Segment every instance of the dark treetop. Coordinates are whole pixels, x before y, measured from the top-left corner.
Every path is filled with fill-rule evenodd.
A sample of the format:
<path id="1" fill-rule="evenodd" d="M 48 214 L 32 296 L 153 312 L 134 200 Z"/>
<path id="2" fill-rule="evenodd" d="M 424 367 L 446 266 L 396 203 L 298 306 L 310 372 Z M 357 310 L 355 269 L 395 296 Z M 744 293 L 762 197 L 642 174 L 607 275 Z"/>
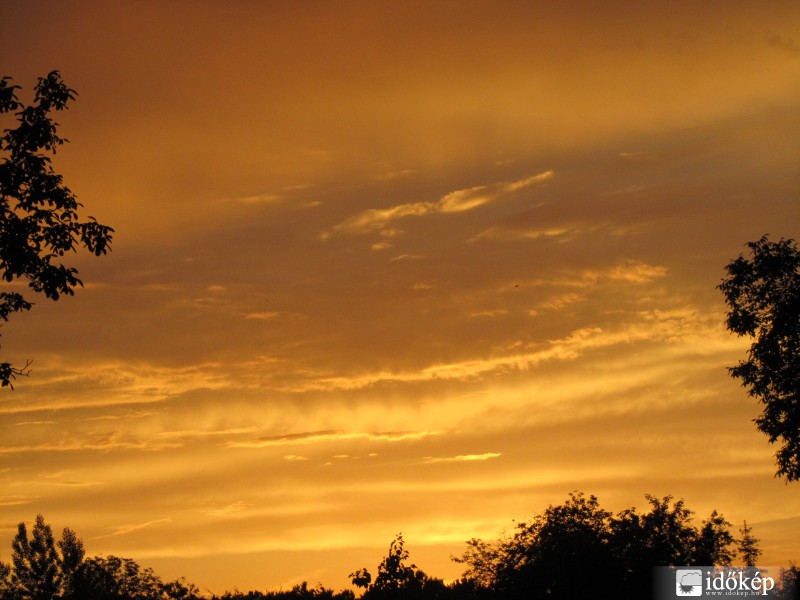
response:
<path id="1" fill-rule="evenodd" d="M 765 235 L 759 241 L 747 243 L 750 253 L 748 257 L 740 256 L 726 267 L 727 276 L 718 287 L 723 292 L 728 307 L 727 328 L 736 334 L 754 338 L 746 359 L 730 369 L 731 376 L 741 380 L 749 395 L 758 398 L 764 406 L 762 414 L 755 420 L 757 427 L 769 437 L 769 441 L 779 445 L 776 455 L 778 468 L 777 475 L 792 481 L 800 480 L 800 253 L 794 240 L 771 241 Z"/>
<path id="2" fill-rule="evenodd" d="M 20 86 L 12 85 L 9 77 L 0 78 L 0 116 L 11 112 L 16 119 L 16 128 L 4 129 L 0 138 L 0 277 L 9 284 L 23 278 L 31 290 L 53 300 L 65 295 L 73 295 L 75 286 L 83 286 L 76 269 L 62 264 L 63 256 L 82 247 L 99 256 L 110 250 L 113 229 L 99 223 L 91 216 L 81 221 L 77 210 L 82 206 L 52 167 L 50 157 L 66 140 L 59 136 L 51 112 L 65 110 L 77 94 L 63 82 L 58 71 L 54 71 L 38 79 L 32 104 L 26 105 L 15 95 Z M 0 296 L 0 317 L 6 322 L 12 313 L 30 310 L 32 303 L 18 291 L 1 291 Z M 10 386 L 15 376 L 27 374 L 29 363 L 20 368 L 3 361 L 0 365 L 0 386 Z"/>

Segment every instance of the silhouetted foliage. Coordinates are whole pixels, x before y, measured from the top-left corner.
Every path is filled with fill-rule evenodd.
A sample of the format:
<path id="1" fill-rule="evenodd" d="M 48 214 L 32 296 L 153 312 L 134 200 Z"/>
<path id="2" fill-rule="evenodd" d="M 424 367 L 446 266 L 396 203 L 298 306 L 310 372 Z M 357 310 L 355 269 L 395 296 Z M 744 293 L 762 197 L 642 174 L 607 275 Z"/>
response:
<path id="1" fill-rule="evenodd" d="M 0 600 L 13 600 L 14 596 L 14 590 L 12 582 L 12 572 L 11 565 L 4 563 L 0 561 Z"/>
<path id="2" fill-rule="evenodd" d="M 703 522 L 701 527 L 697 533 L 691 558 L 694 565 L 714 565 L 721 566 L 730 565 L 736 553 L 731 548 L 735 541 L 729 530 L 731 524 L 714 510 L 708 519 Z"/>
<path id="3" fill-rule="evenodd" d="M 575 492 L 561 505 L 552 505 L 528 522 L 518 523 L 513 535 L 505 535 L 496 541 L 469 540 L 464 556 L 453 560 L 467 565 L 463 577 L 449 584 L 428 575 L 411 562 L 401 534 L 392 541 L 373 578 L 365 567 L 349 574 L 354 584 L 364 589 L 363 600 L 527 600 L 592 599 L 637 600 L 651 596 L 650 572 L 653 566 L 689 566 L 724 565 L 732 559 L 731 547 L 736 545 L 741 556 L 756 559 L 761 551 L 745 522 L 741 540 L 734 540 L 727 528 L 731 525 L 715 511 L 697 528 L 691 524 L 693 514 L 682 501 L 648 496 L 649 510 L 639 514 L 633 507 L 615 515 L 601 508 L 596 497 Z M 0 600 L 199 600 L 203 597 L 197 587 L 182 578 L 166 583 L 149 568 L 143 568 L 132 559 L 113 556 L 85 558 L 83 544 L 74 531 L 65 528 L 59 542 L 55 542 L 51 529 L 39 514 L 30 535 L 22 522 L 12 544 L 12 565 L 0 562 Z M 235 592 L 211 596 L 211 600 L 357 600 L 352 590 L 336 592 L 319 584 L 311 588 L 305 581 L 288 590 Z M 798 572 L 795 566 L 772 574 L 777 584 L 771 597 L 787 600 L 797 598 Z"/>
<path id="4" fill-rule="evenodd" d="M 85 221 L 79 221 L 78 210 L 81 206 L 70 189 L 63 184 L 62 176 L 53 171 L 50 157 L 66 140 L 57 135 L 57 124 L 51 116 L 51 112 L 66 110 L 77 94 L 63 82 L 58 71 L 38 79 L 32 104 L 26 105 L 15 95 L 20 86 L 12 85 L 8 76 L 0 78 L 0 114 L 13 112 L 18 126 L 3 131 L 0 138 L 0 268 L 4 282 L 26 279 L 31 290 L 55 301 L 64 295 L 73 295 L 75 286 L 83 286 L 76 269 L 59 263 L 63 256 L 82 247 L 99 256 L 109 251 L 113 229 L 99 223 L 91 216 Z M 3 291 L 0 295 L 0 317 L 6 322 L 12 313 L 30 310 L 33 304 L 20 293 Z M 27 374 L 29 363 L 20 368 L 5 362 L 0 364 L 0 385 L 9 387 L 16 376 Z"/>
<path id="5" fill-rule="evenodd" d="M 743 565 L 749 567 L 756 566 L 757 561 L 762 552 L 758 547 L 759 540 L 752 535 L 752 530 L 748 526 L 745 520 L 740 531 L 741 536 L 738 541 L 738 554 L 741 558 Z"/>
<path id="6" fill-rule="evenodd" d="M 196 600 L 201 597 L 199 589 L 192 583 L 182 577 L 176 580 L 162 584 L 162 590 L 165 596 L 171 600 Z"/>
<path id="7" fill-rule="evenodd" d="M 38 515 L 29 538 L 26 524 L 18 524 L 18 531 L 12 542 L 12 565 L 0 563 L 0 600 L 197 600 L 201 597 L 197 587 L 183 579 L 165 583 L 149 569 L 142 569 L 134 560 L 112 556 L 84 558 L 85 554 L 83 543 L 71 529 L 65 528 L 59 541 L 55 542 L 51 527 L 45 523 L 42 515 Z"/>
<path id="8" fill-rule="evenodd" d="M 782 568 L 777 579 L 774 597 L 778 600 L 798 600 L 800 597 L 800 572 L 795 564 L 788 569 Z"/>
<path id="9" fill-rule="evenodd" d="M 193 600 L 200 597 L 199 591 L 194 585 L 182 580 L 165 583 L 149 568 L 143 569 L 132 559 L 113 556 L 106 557 L 93 557 L 85 560 L 75 573 L 72 596 L 75 600 L 89 598 L 96 600 Z"/>
<path id="10" fill-rule="evenodd" d="M 61 553 L 61 560 L 60 564 L 62 575 L 62 585 L 64 597 L 70 597 L 73 593 L 75 575 L 84 560 L 85 552 L 83 544 L 74 531 L 66 527 L 62 533 L 62 538 L 58 541 L 57 545 Z"/>
<path id="11" fill-rule="evenodd" d="M 161 597 L 161 582 L 150 569 L 141 569 L 137 563 L 130 559 L 113 556 L 106 557 L 93 557 L 85 560 L 76 574 L 74 582 L 74 598 L 92 598 L 98 600 L 121 600 L 127 598 L 145 599 L 149 600 Z"/>
<path id="12" fill-rule="evenodd" d="M 698 530 L 691 523 L 693 513 L 680 501 L 673 502 L 670 496 L 660 499 L 648 495 L 650 511 L 642 514 L 631 508 L 614 515 L 600 508 L 596 497 L 573 492 L 564 504 L 550 507 L 530 521 L 517 524 L 515 534 L 493 542 L 470 539 L 466 553 L 455 560 L 468 566 L 464 577 L 504 598 L 548 599 L 593 598 L 641 598 L 649 595 L 651 569 L 656 566 L 729 564 L 733 555 L 729 548 L 735 541 L 727 528 L 731 525 L 714 511 Z"/>
<path id="13" fill-rule="evenodd" d="M 731 376 L 740 379 L 749 396 L 758 398 L 764 405 L 763 413 L 755 420 L 757 428 L 768 436 L 770 443 L 778 443 L 779 448 L 776 453 L 777 475 L 792 481 L 800 479 L 800 253 L 794 240 L 771 241 L 765 236 L 758 241 L 748 243 L 750 257 L 740 256 L 726 266 L 727 276 L 718 287 L 723 293 L 729 309 L 726 323 L 729 330 L 740 336 L 749 336 L 755 338 L 746 359 L 730 369 Z"/>
<path id="14" fill-rule="evenodd" d="M 401 533 L 390 544 L 388 553 L 378 567 L 377 574 L 374 580 L 366 568 L 360 569 L 349 575 L 354 586 L 366 589 L 362 597 L 367 600 L 384 599 L 388 600 L 403 598 L 443 598 L 447 588 L 442 581 L 428 576 L 414 564 L 408 564 L 409 553 L 404 547 L 404 541 Z"/>
<path id="15" fill-rule="evenodd" d="M 347 590 L 336 593 L 319 585 L 313 588 L 309 588 L 307 582 L 303 582 L 286 591 L 276 591 L 264 592 L 252 591 L 244 593 L 242 592 L 228 592 L 221 596 L 213 596 L 211 600 L 355 600 L 355 596 L 352 591 Z"/>
<path id="16" fill-rule="evenodd" d="M 18 531 L 12 542 L 12 555 L 13 573 L 11 577 L 12 588 L 19 597 L 28 600 L 49 600 L 57 596 L 60 592 L 63 578 L 61 570 L 61 561 L 56 551 L 52 530 L 40 514 L 37 518 L 29 540 L 27 529 L 24 523 L 18 524 Z"/>

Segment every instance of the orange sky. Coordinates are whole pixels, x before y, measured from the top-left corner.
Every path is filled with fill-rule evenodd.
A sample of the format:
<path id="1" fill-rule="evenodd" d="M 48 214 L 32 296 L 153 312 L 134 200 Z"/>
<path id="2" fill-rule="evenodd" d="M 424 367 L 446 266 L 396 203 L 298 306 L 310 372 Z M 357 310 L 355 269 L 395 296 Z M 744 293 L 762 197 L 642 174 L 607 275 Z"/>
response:
<path id="1" fill-rule="evenodd" d="M 396 532 L 402 531 L 416 563 L 435 576 L 454 577 L 460 570 L 447 560 L 471 537 L 491 537 L 577 489 L 596 494 L 606 509 L 643 506 L 645 493 L 682 497 L 701 519 L 716 508 L 738 526 L 747 518 L 772 565 L 800 559 L 798 489 L 774 478 L 773 450 L 751 422 L 760 409 L 725 371 L 745 354 L 746 342 L 727 335 L 719 283 L 726 263 L 760 235 L 799 237 L 800 7 L 795 1 L 747 2 L 326 2 L 0 2 L 0 54 L 3 71 L 29 91 L 36 77 L 57 68 L 81 96 L 59 120 L 70 141 L 54 162 L 89 213 L 118 230 L 111 256 L 74 258 L 87 287 L 58 304 L 44 301 L 2 327 L 3 360 L 34 360 L 34 374 L 0 399 L 0 558 L 7 561 L 16 523 L 41 513 L 56 527 L 70 526 L 82 536 L 89 552 L 127 555 L 169 577 L 184 576 L 213 591 L 287 586 L 305 579 L 341 588 L 350 570 L 375 566 Z"/>

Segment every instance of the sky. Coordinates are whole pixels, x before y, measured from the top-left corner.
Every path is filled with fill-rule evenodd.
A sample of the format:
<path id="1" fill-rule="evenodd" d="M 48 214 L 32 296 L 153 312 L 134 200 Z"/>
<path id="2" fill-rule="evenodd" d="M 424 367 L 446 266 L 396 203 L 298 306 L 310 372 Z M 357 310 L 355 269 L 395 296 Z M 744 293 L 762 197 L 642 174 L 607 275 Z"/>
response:
<path id="1" fill-rule="evenodd" d="M 304 580 L 341 589 L 357 567 L 374 568 L 400 531 L 415 563 L 430 574 L 452 580 L 462 569 L 449 560 L 473 537 L 492 539 L 577 490 L 596 495 L 607 510 L 646 506 L 645 494 L 683 498 L 699 523 L 716 508 L 738 529 L 745 519 L 761 541 L 765 565 L 800 560 L 800 488 L 775 478 L 774 448 L 752 423 L 761 409 L 726 371 L 744 357 L 749 343 L 726 332 L 720 283 L 725 265 L 761 236 L 796 238 L 800 233 L 800 5 L 793 0 L 684 2 L 420 1 L 53 2 L 0 0 L 0 63 L 29 101 L 36 78 L 56 68 L 80 96 L 57 120 L 68 143 L 53 162 L 88 214 L 115 228 L 113 251 L 107 257 L 69 256 L 86 285 L 70 298 L 37 305 L 2 326 L 2 360 L 33 365 L 31 374 L 0 394 L 0 560 L 8 561 L 16 524 L 42 513 L 54 529 L 73 528 L 92 554 L 129 556 L 168 579 L 183 575 L 208 591 L 284 588 Z"/>

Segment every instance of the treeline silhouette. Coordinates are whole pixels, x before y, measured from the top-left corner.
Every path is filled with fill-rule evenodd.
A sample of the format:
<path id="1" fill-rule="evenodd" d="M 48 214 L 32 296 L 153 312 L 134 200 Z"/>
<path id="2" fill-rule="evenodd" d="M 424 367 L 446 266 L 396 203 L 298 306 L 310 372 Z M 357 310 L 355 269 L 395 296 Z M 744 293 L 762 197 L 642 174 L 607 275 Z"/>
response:
<path id="1" fill-rule="evenodd" d="M 368 568 L 359 568 L 348 576 L 364 600 L 514 600 L 645 599 L 652 596 L 652 567 L 664 566 L 755 565 L 761 552 L 746 521 L 735 538 L 729 522 L 715 511 L 698 525 L 693 524 L 693 512 L 680 500 L 647 496 L 648 510 L 639 513 L 634 507 L 614 514 L 601 508 L 596 497 L 573 492 L 562 505 L 552 505 L 529 521 L 516 524 L 513 531 L 491 541 L 471 539 L 462 555 L 452 559 L 464 565 L 463 577 L 449 583 L 428 575 L 412 563 L 402 535 L 398 533 L 373 575 Z M 200 600 L 355 600 L 356 594 L 351 590 L 336 592 L 319 584 L 312 588 L 305 582 L 288 590 L 243 592 L 236 590 L 219 596 L 202 592 L 185 578 L 165 582 L 150 569 L 141 567 L 132 559 L 113 556 L 86 557 L 82 540 L 68 527 L 57 542 L 49 525 L 38 515 L 29 536 L 25 523 L 20 523 L 12 545 L 11 564 L 0 563 L 0 600 Z M 794 566 L 772 574 L 777 584 L 769 596 L 781 600 L 798 599 L 798 568 Z"/>

